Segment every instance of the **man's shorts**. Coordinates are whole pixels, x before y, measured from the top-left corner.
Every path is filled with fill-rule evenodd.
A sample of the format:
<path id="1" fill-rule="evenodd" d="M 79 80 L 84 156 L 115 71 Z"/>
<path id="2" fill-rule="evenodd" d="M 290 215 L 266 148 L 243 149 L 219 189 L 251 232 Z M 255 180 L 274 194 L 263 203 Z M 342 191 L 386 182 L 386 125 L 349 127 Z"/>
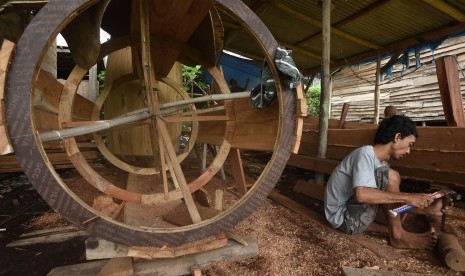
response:
<path id="1" fill-rule="evenodd" d="M 347 234 L 360 234 L 373 222 L 376 217 L 379 205 L 375 204 L 363 204 L 356 202 L 354 196 L 352 196 L 347 203 L 346 209 L 344 212 L 344 222 L 338 229 L 343 232 Z M 379 168 L 375 171 L 377 188 L 382 191 L 386 191 L 388 185 L 389 177 L 389 169 L 388 165 L 383 167 Z"/>

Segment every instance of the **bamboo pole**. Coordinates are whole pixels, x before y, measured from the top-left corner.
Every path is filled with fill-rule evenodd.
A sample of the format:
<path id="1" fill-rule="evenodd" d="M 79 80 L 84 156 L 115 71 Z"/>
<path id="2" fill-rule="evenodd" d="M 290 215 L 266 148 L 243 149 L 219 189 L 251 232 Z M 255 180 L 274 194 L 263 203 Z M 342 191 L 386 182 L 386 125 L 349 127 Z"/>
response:
<path id="1" fill-rule="evenodd" d="M 228 100 L 235 99 L 246 98 L 250 97 L 250 92 L 248 91 L 244 91 L 246 92 L 241 92 L 226 94 L 218 94 L 208 95 L 201 97 L 193 98 L 186 100 L 182 100 L 174 102 L 162 104 L 160 104 L 160 109 L 176 106 L 180 105 L 210 101 L 215 101 Z"/>
<path id="2" fill-rule="evenodd" d="M 64 122 L 62 127 L 68 128 L 59 130 L 43 132 L 39 134 L 41 142 L 49 142 L 98 132 L 123 125 L 145 120 L 151 117 L 148 108 L 144 108 L 121 115 L 113 119 L 94 121 L 78 121 Z M 167 121 L 192 121 L 215 120 L 227 120 L 228 118 L 224 116 L 207 117 L 203 118 L 199 117 L 187 117 L 176 116 L 177 120 L 172 116 L 174 118 L 166 117 Z M 225 106 L 221 106 L 203 110 L 191 111 L 179 114 L 182 115 L 192 115 L 216 111 L 225 109 Z M 180 106 L 167 108 L 160 111 L 161 116 L 189 107 L 186 105 L 178 105 Z"/>
<path id="3" fill-rule="evenodd" d="M 331 6 L 331 0 L 324 0 L 322 7 L 322 37 L 323 41 L 322 56 L 322 77 L 321 88 L 320 103 L 319 126 L 319 141 L 317 158 L 326 158 L 328 131 L 329 105 L 330 95 L 330 32 L 331 28 L 330 24 Z M 319 173 L 315 175 L 315 182 L 318 184 L 323 185 L 324 181 L 324 174 Z"/>
<path id="4" fill-rule="evenodd" d="M 381 65 L 381 54 L 378 53 L 376 67 L 376 79 L 374 95 L 374 119 L 373 124 L 377 125 L 379 122 L 380 99 L 380 85 Z"/>
<path id="5" fill-rule="evenodd" d="M 49 131 L 38 134 L 41 142 L 47 142 L 59 140 L 92 133 L 97 132 L 104 130 L 121 125 L 137 121 L 144 120 L 150 117 L 149 112 L 143 112 L 136 114 L 108 120 L 96 121 L 92 124 L 73 128 L 54 131 Z"/>

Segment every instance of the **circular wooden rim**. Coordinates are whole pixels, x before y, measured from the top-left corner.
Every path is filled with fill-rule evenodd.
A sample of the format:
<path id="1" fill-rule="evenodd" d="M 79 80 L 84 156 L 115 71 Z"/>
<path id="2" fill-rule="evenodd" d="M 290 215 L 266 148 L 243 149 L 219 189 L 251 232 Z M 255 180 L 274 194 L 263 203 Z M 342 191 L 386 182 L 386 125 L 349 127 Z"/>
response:
<path id="1" fill-rule="evenodd" d="M 222 213 L 213 219 L 193 225 L 166 231 L 127 226 L 105 217 L 100 217 L 85 223 L 96 216 L 95 212 L 67 188 L 49 163 L 38 139 L 37 133 L 33 133 L 33 125 L 30 112 L 31 108 L 30 93 L 46 47 L 51 39 L 56 37 L 57 33 L 78 14 L 96 2 L 87 0 L 52 0 L 42 8 L 26 29 L 19 42 L 8 78 L 9 85 L 6 100 L 6 113 L 10 136 L 14 149 L 27 176 L 36 189 L 52 208 L 61 212 L 64 216 L 90 233 L 120 244 L 161 247 L 166 245 L 175 246 L 228 230 L 251 214 L 272 190 L 284 168 L 289 157 L 295 125 L 295 95 L 290 89 L 282 89 L 278 79 L 278 92 L 280 117 L 278 133 L 272 157 L 257 181 L 248 193 L 238 201 L 234 207 Z M 249 31 L 256 40 L 271 64 L 278 44 L 266 27 L 248 7 L 239 0 L 217 0 L 217 4 Z M 276 69 L 272 66 L 273 76 L 277 76 Z"/>
<path id="2" fill-rule="evenodd" d="M 140 167 L 127 163 L 116 157 L 105 145 L 99 133 L 94 133 L 93 136 L 96 144 L 103 156 L 111 163 L 122 170 L 131 173 L 143 175 L 149 175 L 158 174 L 159 172 L 156 168 Z M 130 74 L 124 75 L 116 79 L 101 92 L 94 105 L 92 113 L 91 120 L 98 120 L 100 110 L 109 94 L 115 86 L 122 85 L 127 82 L 137 80 L 136 76 L 131 72 Z M 178 155 L 178 161 L 181 162 L 185 159 L 191 150 L 193 149 L 198 132 L 198 122 L 192 122 L 192 131 L 189 140 L 187 150 L 181 154 Z M 159 81 L 161 81 L 177 91 L 185 99 L 189 98 L 188 94 L 184 90 L 179 88 L 174 81 L 166 77 Z M 195 110 L 195 105 L 191 105 L 191 109 Z"/>

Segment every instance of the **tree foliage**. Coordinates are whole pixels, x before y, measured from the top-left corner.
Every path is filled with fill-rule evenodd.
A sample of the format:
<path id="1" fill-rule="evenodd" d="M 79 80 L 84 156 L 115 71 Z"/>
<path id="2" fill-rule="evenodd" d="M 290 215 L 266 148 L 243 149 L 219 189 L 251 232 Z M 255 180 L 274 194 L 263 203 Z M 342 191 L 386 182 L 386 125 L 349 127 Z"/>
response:
<path id="1" fill-rule="evenodd" d="M 201 76 L 202 74 L 202 70 L 200 65 L 198 65 L 191 67 L 186 65 L 182 65 L 182 75 L 183 83 L 185 90 L 191 94 L 192 95 L 196 92 L 201 92 L 202 94 L 206 94 L 205 90 L 207 86 L 204 80 L 203 80 Z"/>
<path id="2" fill-rule="evenodd" d="M 308 114 L 310 115 L 317 116 L 319 115 L 320 99 L 321 87 L 319 86 L 312 86 L 314 87 L 310 87 L 306 94 L 306 97 L 308 109 Z"/>

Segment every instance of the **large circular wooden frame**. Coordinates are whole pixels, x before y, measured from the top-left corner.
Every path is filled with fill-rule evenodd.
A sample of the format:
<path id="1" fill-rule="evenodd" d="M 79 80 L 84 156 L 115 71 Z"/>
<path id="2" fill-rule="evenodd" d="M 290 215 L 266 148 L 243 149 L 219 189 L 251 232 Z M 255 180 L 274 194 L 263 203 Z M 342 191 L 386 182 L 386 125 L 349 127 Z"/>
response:
<path id="1" fill-rule="evenodd" d="M 287 162 L 293 141 L 295 125 L 296 101 L 294 93 L 288 89 L 282 89 L 277 79 L 280 121 L 278 132 L 271 159 L 254 185 L 232 208 L 209 220 L 183 227 L 168 229 L 150 229 L 130 226 L 97 214 L 94 209 L 87 205 L 70 190 L 53 168 L 39 140 L 38 134 L 34 131 L 31 116 L 32 105 L 30 97 L 44 53 L 57 34 L 76 16 L 97 2 L 93 0 L 52 0 L 44 6 L 27 27 L 18 43 L 7 81 L 6 114 L 10 138 L 20 163 L 28 178 L 41 196 L 47 201 L 49 205 L 75 224 L 92 234 L 120 244 L 139 246 L 176 246 L 229 230 L 252 213 L 272 190 Z M 278 44 L 261 20 L 244 4 L 238 0 L 216 0 L 218 7 L 235 19 L 254 37 L 271 65 Z M 273 75 L 277 76 L 276 69 L 272 66 Z M 97 216 L 100 218 L 91 220 Z"/>
<path id="2" fill-rule="evenodd" d="M 103 156 L 112 164 L 121 169 L 130 173 L 134 173 L 144 175 L 150 175 L 160 173 L 156 168 L 140 167 L 136 165 L 129 164 L 116 157 L 107 147 L 104 142 L 100 133 L 93 133 L 94 140 Z M 113 88 L 123 84 L 127 82 L 137 80 L 136 76 L 132 73 L 131 73 L 116 79 L 113 83 L 107 86 L 99 95 L 95 103 L 92 111 L 91 120 L 94 121 L 99 120 L 100 112 L 103 105 L 106 99 L 111 92 Z M 185 159 L 194 146 L 198 131 L 198 122 L 192 122 L 192 131 L 189 137 L 187 148 L 182 154 L 178 155 L 178 161 L 180 162 Z M 189 96 L 179 84 L 167 77 L 159 79 L 159 80 L 178 92 L 184 101 L 190 98 Z M 195 111 L 195 105 L 191 104 L 190 108 Z"/>

